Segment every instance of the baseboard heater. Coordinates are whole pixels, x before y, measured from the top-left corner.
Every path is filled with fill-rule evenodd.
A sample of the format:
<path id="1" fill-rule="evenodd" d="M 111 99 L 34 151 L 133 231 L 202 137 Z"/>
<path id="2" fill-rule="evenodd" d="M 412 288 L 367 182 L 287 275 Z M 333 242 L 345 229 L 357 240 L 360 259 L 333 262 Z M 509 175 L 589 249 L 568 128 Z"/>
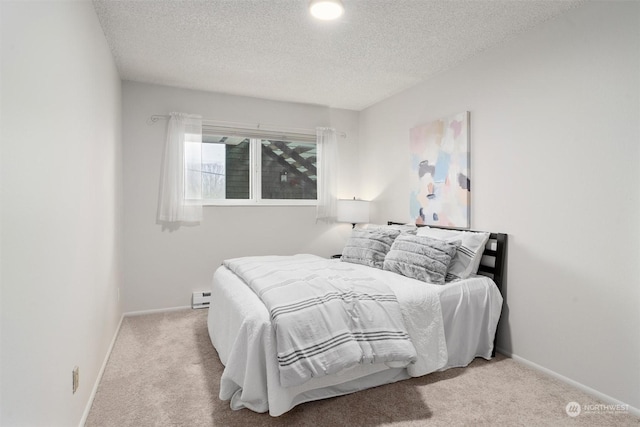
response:
<path id="1" fill-rule="evenodd" d="M 210 304 L 211 298 L 211 292 L 193 292 L 192 297 L 192 308 L 195 309 L 204 308 L 208 308 Z"/>

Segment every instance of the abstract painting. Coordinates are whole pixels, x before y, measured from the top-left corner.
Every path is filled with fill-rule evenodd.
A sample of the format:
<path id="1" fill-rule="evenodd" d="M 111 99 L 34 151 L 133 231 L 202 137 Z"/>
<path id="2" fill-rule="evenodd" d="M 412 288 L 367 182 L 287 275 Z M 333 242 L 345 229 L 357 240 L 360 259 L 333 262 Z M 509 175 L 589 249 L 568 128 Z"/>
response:
<path id="1" fill-rule="evenodd" d="M 410 214 L 415 223 L 448 227 L 468 228 L 470 224 L 470 182 L 469 165 L 470 161 L 469 146 L 469 112 L 463 112 L 410 129 L 410 161 L 411 177 Z"/>

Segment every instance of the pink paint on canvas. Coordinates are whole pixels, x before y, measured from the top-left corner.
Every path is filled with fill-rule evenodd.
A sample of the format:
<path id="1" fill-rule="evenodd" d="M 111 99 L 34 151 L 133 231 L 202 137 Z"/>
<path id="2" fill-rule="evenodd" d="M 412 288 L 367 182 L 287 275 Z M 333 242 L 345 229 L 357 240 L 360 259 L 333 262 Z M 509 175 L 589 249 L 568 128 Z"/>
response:
<path id="1" fill-rule="evenodd" d="M 410 213 L 412 218 L 416 223 L 465 228 L 469 227 L 470 205 L 469 142 L 469 113 L 465 112 L 414 127 L 410 131 L 410 162 L 411 176 Z"/>

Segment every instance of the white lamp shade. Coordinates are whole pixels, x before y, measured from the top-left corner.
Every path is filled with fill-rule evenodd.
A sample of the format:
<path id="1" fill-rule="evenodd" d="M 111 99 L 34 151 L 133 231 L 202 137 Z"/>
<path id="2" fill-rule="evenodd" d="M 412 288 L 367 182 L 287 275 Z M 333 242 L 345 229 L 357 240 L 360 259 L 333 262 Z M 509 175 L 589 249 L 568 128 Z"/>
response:
<path id="1" fill-rule="evenodd" d="M 370 216 L 370 201 L 357 200 L 353 200 L 338 200 L 337 209 L 337 218 L 338 222 L 344 222 L 353 224 L 364 223 L 368 223 Z"/>

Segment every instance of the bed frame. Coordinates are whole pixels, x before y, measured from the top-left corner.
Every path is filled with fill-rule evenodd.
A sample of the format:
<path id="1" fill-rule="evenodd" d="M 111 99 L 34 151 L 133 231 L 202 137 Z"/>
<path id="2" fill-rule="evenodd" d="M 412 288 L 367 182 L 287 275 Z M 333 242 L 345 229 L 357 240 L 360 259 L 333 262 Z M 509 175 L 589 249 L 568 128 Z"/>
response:
<path id="1" fill-rule="evenodd" d="M 494 281 L 504 299 L 503 286 L 506 281 L 505 269 L 506 265 L 505 263 L 507 247 L 507 234 L 501 233 L 495 233 L 491 232 L 489 239 L 485 247 L 479 268 L 478 273 L 490 277 Z M 442 227 L 428 225 L 428 227 L 461 231 L 480 231 L 460 228 Z M 388 221 L 387 225 L 406 225 L 406 223 Z M 492 356 L 495 356 L 496 350 L 496 338 L 494 341 Z M 415 225 L 419 227 L 426 226 L 419 224 Z"/>

